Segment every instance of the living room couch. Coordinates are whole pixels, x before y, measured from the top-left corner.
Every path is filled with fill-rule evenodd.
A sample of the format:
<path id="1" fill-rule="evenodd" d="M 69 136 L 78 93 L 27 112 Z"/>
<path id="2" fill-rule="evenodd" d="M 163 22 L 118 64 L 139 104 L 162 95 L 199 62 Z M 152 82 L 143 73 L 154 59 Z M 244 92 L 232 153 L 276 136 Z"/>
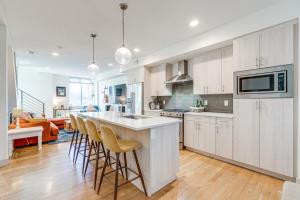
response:
<path id="1" fill-rule="evenodd" d="M 32 127 L 41 126 L 43 127 L 42 138 L 42 142 L 47 142 L 55 140 L 59 139 L 58 138 L 59 129 L 60 129 L 64 128 L 63 123 L 64 125 L 64 120 L 62 119 L 50 119 L 38 121 L 30 121 L 26 119 L 20 119 L 20 126 L 21 128 Z M 18 147 L 30 145 L 33 145 L 38 143 L 38 138 L 36 137 L 31 137 L 27 138 L 14 140 L 14 147 Z M 9 125 L 9 129 L 13 129 L 17 126 L 13 123 Z"/>

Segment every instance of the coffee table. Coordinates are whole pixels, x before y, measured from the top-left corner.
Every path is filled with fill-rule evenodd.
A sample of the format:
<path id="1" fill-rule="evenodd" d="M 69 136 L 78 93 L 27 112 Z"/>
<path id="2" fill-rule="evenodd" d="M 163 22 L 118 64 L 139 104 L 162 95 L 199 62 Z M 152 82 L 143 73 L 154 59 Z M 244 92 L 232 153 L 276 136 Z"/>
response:
<path id="1" fill-rule="evenodd" d="M 20 139 L 25 138 L 38 136 L 38 149 L 41 150 L 42 148 L 42 135 L 43 127 L 39 126 L 38 127 L 20 128 L 16 129 L 12 129 L 8 130 L 8 148 L 10 158 L 12 157 L 14 149 L 13 142 L 16 139 Z"/>

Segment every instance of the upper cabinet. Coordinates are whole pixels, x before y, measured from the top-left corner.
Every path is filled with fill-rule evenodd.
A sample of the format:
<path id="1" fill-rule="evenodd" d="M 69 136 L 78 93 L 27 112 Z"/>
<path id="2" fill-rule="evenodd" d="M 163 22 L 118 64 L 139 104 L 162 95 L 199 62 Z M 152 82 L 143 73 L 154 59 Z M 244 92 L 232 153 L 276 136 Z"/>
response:
<path id="1" fill-rule="evenodd" d="M 144 67 L 140 67 L 138 68 L 137 68 L 130 70 L 126 72 L 128 79 L 127 84 L 131 84 L 144 82 Z"/>
<path id="2" fill-rule="evenodd" d="M 233 61 L 234 71 L 239 71 L 258 68 L 259 66 L 259 48 L 260 34 L 258 33 L 253 33 L 255 34 L 248 35 L 237 39 L 233 41 Z"/>
<path id="3" fill-rule="evenodd" d="M 290 64 L 294 63 L 294 25 L 292 24 L 286 24 L 270 29 L 266 30 L 261 33 L 261 61 L 260 66 L 263 67 L 267 67 L 279 65 Z"/>
<path id="4" fill-rule="evenodd" d="M 229 93 L 233 93 L 233 82 L 232 53 L 232 46 L 231 46 L 215 50 L 202 54 L 199 56 L 194 58 L 193 63 L 193 71 L 194 85 L 193 89 L 195 94 L 212 94 Z"/>
<path id="5" fill-rule="evenodd" d="M 163 64 L 161 65 L 156 67 L 152 67 L 150 70 L 151 94 L 151 96 L 172 96 L 172 86 L 170 85 L 166 85 L 165 82 L 166 81 L 170 79 L 172 75 L 172 65 L 170 64 Z"/>
<path id="6" fill-rule="evenodd" d="M 234 40 L 233 43 L 233 59 L 234 71 L 239 71 L 259 68 L 266 67 L 282 65 L 287 64 L 292 64 L 294 61 L 294 24 L 290 23 L 286 23 L 269 29 L 248 35 Z"/>
<path id="7" fill-rule="evenodd" d="M 223 48 L 221 51 L 221 66 L 222 64 L 221 71 L 221 81 L 222 83 L 221 88 L 221 92 L 224 93 L 233 93 L 233 47 L 231 46 L 230 46 Z"/>

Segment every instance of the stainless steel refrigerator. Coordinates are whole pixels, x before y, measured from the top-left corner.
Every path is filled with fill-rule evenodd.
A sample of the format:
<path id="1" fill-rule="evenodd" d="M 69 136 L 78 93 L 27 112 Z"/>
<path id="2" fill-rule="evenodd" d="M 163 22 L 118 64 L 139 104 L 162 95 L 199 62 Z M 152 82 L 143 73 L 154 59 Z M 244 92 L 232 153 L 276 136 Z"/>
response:
<path id="1" fill-rule="evenodd" d="M 126 113 L 142 115 L 143 114 L 144 102 L 144 84 L 142 83 L 136 83 L 134 84 L 128 84 L 126 89 L 127 91 L 126 111 Z"/>

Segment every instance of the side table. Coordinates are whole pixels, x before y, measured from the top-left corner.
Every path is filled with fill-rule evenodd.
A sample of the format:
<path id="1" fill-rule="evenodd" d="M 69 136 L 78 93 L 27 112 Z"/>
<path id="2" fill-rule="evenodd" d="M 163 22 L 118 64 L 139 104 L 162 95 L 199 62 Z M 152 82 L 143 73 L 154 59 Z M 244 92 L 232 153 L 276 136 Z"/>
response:
<path id="1" fill-rule="evenodd" d="M 39 126 L 38 127 L 20 128 L 16 129 L 12 129 L 8 130 L 8 146 L 9 156 L 11 157 L 13 154 L 14 149 L 13 142 L 16 139 L 18 139 L 32 137 L 37 136 L 38 138 L 38 149 L 41 150 L 42 148 L 42 135 L 43 127 Z"/>

